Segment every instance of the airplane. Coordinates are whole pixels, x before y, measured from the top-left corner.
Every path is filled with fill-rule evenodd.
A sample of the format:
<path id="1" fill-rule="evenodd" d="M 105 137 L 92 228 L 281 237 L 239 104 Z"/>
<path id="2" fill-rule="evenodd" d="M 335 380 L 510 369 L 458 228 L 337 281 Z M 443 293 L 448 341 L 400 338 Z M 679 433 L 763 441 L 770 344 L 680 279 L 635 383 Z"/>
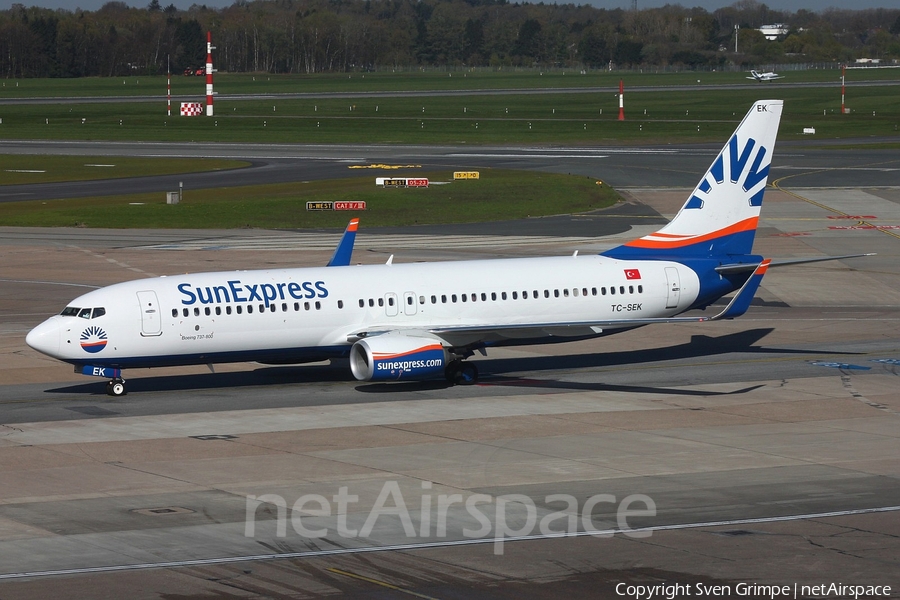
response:
<path id="1" fill-rule="evenodd" d="M 810 258 L 773 262 L 751 252 L 783 105 L 783 100 L 761 100 L 754 103 L 675 217 L 659 230 L 599 254 L 547 257 L 396 264 L 350 265 L 358 220 L 352 220 L 327 267 L 217 272 L 164 276 L 120 283 L 86 293 L 29 332 L 25 342 L 34 349 L 75 366 L 75 372 L 108 379 L 107 393 L 115 397 L 127 393 L 122 369 L 251 361 L 267 364 L 294 364 L 332 359 L 348 359 L 351 373 L 359 381 L 387 381 L 444 377 L 453 384 L 475 384 L 479 372 L 469 358 L 492 347 L 559 342 L 604 336 L 657 323 L 697 323 L 738 317 L 746 311 L 769 266 L 846 258 L 851 256 Z M 721 312 L 708 316 L 678 316 L 691 309 L 704 309 L 731 292 L 737 292 Z"/>
<path id="2" fill-rule="evenodd" d="M 776 73 L 772 72 L 767 72 L 761 73 L 754 70 L 750 70 L 751 76 L 745 78 L 761 82 L 767 82 L 783 78 L 785 76 L 781 76 Z"/>

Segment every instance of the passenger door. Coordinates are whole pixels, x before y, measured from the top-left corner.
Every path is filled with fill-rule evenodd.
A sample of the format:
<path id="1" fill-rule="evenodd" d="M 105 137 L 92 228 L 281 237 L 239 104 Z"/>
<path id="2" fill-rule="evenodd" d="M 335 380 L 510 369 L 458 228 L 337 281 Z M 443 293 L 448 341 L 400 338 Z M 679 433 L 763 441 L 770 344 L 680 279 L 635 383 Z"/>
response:
<path id="1" fill-rule="evenodd" d="M 162 334 L 161 313 L 156 293 L 151 290 L 146 291 L 138 291 L 137 295 L 140 305 L 142 325 L 141 336 L 158 336 Z"/>

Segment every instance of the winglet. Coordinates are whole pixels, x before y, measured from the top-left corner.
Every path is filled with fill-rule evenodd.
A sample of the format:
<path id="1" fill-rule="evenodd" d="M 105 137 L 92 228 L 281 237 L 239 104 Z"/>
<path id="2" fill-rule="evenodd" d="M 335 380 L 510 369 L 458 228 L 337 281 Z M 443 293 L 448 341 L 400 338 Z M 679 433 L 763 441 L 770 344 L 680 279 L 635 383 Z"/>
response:
<path id="1" fill-rule="evenodd" d="M 753 273 L 744 284 L 733 298 L 726 308 L 718 315 L 716 315 L 715 319 L 734 318 L 743 315 L 749 307 L 754 296 L 760 285 L 761 281 L 767 270 L 771 261 L 770 259 L 764 259 L 756 268 Z"/>
<path id="2" fill-rule="evenodd" d="M 357 230 L 359 222 L 358 218 L 351 219 L 332 257 L 327 265 L 328 267 L 339 266 L 349 266 L 353 250 Z"/>

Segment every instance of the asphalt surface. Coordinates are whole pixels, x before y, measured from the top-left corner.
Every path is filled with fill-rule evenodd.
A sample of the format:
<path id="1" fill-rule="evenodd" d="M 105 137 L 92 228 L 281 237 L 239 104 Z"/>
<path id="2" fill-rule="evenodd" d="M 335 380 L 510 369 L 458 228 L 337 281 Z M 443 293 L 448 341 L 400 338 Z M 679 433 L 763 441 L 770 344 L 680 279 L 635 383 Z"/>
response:
<path id="1" fill-rule="evenodd" d="M 735 587 L 739 583 L 900 585 L 898 390 L 900 286 L 900 197 L 896 174 L 900 153 L 891 150 L 847 151 L 779 147 L 770 177 L 790 189 L 768 191 L 757 236 L 757 251 L 776 258 L 878 252 L 874 257 L 769 270 L 749 314 L 732 322 L 643 328 L 608 338 L 547 346 L 499 349 L 476 359 L 484 376 L 480 386 L 450 388 L 439 382 L 372 384 L 353 381 L 342 364 L 271 367 L 250 364 L 127 372 L 130 393 L 116 400 L 103 394 L 103 382 L 91 381 L 23 346 L 25 332 L 86 288 L 153 274 L 324 263 L 338 234 L 249 231 L 109 231 L 34 229 L 0 231 L 0 579 L 3 598 L 113 596 L 141 598 L 266 597 L 408 597 L 411 593 L 432 598 L 617 597 L 616 584 L 704 583 Z M 406 162 L 415 155 L 425 164 L 538 166 L 570 172 L 614 164 L 597 177 L 624 189 L 628 202 L 608 213 L 495 224 L 488 230 L 413 229 L 359 234 L 354 260 L 381 262 L 388 251 L 405 260 L 596 251 L 655 229 L 678 209 L 718 148 L 653 149 L 639 156 L 578 149 L 457 149 L 288 146 L 276 158 L 252 157 L 274 173 L 317 160 L 307 173 L 348 173 L 346 160 Z M 344 523 L 361 529 L 384 489 L 396 489 L 413 510 L 414 536 L 396 513 L 382 517 L 367 537 L 339 535 L 340 517 L 294 511 L 281 535 L 274 503 L 248 513 L 248 499 L 267 494 L 288 504 L 313 494 L 335 508 L 341 488 L 358 497 Z M 570 496 L 576 502 L 577 526 L 620 531 L 613 536 L 507 541 L 498 555 L 495 535 L 502 521 L 512 530 L 537 534 L 524 512 L 493 512 L 507 494 L 532 501 L 539 521 L 561 508 L 552 495 Z M 446 511 L 447 535 L 435 532 L 440 513 L 424 518 L 425 497 L 435 511 L 439 495 L 485 498 L 491 532 L 474 541 L 465 531 L 479 525 L 460 503 Z M 637 495 L 653 500 L 656 514 L 633 517 L 630 527 L 660 527 L 647 538 L 622 533 L 615 503 Z M 326 528 L 325 538 L 311 538 L 295 529 L 301 517 L 308 528 Z M 250 156 L 263 148 L 235 146 L 221 151 Z M 859 230 L 857 221 L 832 219 L 841 215 L 871 215 Z M 86 151 L 109 152 L 112 146 L 86 144 Z"/>
<path id="2" fill-rule="evenodd" d="M 406 169 L 403 173 L 437 170 L 476 170 L 480 168 L 502 168 L 578 174 L 596 178 L 618 188 L 637 187 L 693 187 L 719 151 L 720 145 L 674 145 L 633 148 L 613 147 L 562 148 L 556 147 L 511 147 L 340 145 L 280 144 L 276 145 L 236 144 L 1 141 L 0 154 L 74 154 L 95 156 L 208 157 L 248 160 L 252 165 L 245 169 L 155 177 L 5 186 L 0 187 L 0 202 L 107 196 L 144 192 L 178 190 L 180 182 L 185 190 L 256 185 L 351 177 L 373 178 L 398 171 L 352 168 L 371 164 L 422 165 L 417 169 Z M 892 186 L 897 184 L 900 171 L 900 152 L 875 149 L 846 150 L 811 147 L 807 144 L 781 144 L 776 150 L 770 171 L 770 180 L 789 188 L 816 187 L 846 188 Z"/>

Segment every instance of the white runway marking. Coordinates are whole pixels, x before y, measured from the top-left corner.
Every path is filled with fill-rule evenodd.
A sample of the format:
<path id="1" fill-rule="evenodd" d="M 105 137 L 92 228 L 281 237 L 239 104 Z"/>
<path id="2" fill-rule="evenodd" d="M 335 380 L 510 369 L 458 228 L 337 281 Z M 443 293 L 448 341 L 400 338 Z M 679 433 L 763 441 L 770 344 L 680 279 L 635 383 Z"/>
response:
<path id="1" fill-rule="evenodd" d="M 148 569 L 205 566 L 244 562 L 283 559 L 295 559 L 380 552 L 414 550 L 458 546 L 492 544 L 497 541 L 494 537 L 484 538 L 428 542 L 354 548 L 344 548 L 284 553 L 249 555 L 192 560 L 129 564 L 0 574 L 0 580 L 21 579 L 75 574 L 104 573 Z M 502 542 L 507 543 L 519 541 L 591 536 L 608 537 L 617 534 L 629 534 L 751 524 L 773 523 L 900 511 L 900 506 L 882 507 L 785 516 L 689 523 L 626 529 L 612 529 L 589 532 L 557 533 L 504 537 Z"/>

